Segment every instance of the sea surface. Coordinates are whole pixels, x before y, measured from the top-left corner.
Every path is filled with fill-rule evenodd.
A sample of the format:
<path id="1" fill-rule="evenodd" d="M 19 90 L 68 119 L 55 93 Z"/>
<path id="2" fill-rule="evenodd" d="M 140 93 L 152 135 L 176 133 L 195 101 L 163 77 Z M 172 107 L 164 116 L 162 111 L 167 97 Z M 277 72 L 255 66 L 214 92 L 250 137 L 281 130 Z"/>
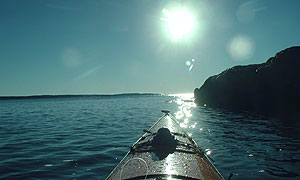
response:
<path id="1" fill-rule="evenodd" d="M 119 162 L 129 149 L 125 147 L 115 147 L 121 145 L 132 145 L 143 133 L 143 129 L 148 129 L 163 115 L 161 109 L 168 109 L 177 119 L 181 125 L 207 153 L 214 161 L 215 165 L 224 177 L 228 177 L 230 173 L 234 174 L 232 180 L 256 179 L 260 180 L 265 179 L 275 180 L 300 179 L 300 125 L 285 123 L 277 119 L 243 113 L 236 113 L 196 106 L 191 100 L 192 96 L 188 94 L 159 96 L 149 95 L 129 95 L 111 96 L 47 98 L 12 100 L 0 100 L 0 179 L 99 179 L 104 180 L 109 173 Z"/>

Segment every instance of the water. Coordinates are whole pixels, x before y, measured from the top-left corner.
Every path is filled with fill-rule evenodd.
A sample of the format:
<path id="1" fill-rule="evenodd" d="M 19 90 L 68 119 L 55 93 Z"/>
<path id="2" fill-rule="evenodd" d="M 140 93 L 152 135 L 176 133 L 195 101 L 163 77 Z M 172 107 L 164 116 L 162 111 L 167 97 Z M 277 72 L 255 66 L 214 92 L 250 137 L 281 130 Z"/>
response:
<path id="1" fill-rule="evenodd" d="M 162 114 L 160 109 L 169 109 L 185 129 L 206 151 L 215 162 L 216 166 L 226 179 L 230 173 L 234 173 L 233 180 L 246 179 L 300 179 L 300 141 L 299 124 L 289 125 L 278 120 L 246 114 L 238 114 L 219 110 L 197 107 L 191 102 L 182 100 L 190 97 L 178 96 L 145 96 L 138 95 L 134 96 L 88 97 L 24 100 L 0 100 L 0 179 L 104 179 L 119 162 L 126 153 L 129 148 L 115 148 L 114 145 L 132 145 L 143 133 L 143 129 L 148 129 Z"/>

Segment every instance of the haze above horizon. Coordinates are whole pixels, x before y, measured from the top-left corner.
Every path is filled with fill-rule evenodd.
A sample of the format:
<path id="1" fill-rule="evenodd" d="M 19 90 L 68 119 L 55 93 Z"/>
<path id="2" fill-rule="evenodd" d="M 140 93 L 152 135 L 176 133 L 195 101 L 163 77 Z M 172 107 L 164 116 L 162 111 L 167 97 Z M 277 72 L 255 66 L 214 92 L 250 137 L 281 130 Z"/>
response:
<path id="1" fill-rule="evenodd" d="M 86 1 L 32 0 L 25 1 L 15 0 L 2 0 L 0 4 L 0 96 L 54 95 L 61 94 L 110 94 L 147 92 L 162 93 L 182 93 L 193 92 L 194 88 L 201 86 L 207 78 L 235 65 L 262 63 L 279 51 L 300 44 L 300 23 L 298 19 L 300 15 L 300 1 L 296 0 L 285 1 L 277 0 L 270 1 L 264 0 L 237 1 L 205 0 L 176 1 L 166 0 L 133 0 L 125 1 L 117 0 L 113 1 L 97 0 Z"/>

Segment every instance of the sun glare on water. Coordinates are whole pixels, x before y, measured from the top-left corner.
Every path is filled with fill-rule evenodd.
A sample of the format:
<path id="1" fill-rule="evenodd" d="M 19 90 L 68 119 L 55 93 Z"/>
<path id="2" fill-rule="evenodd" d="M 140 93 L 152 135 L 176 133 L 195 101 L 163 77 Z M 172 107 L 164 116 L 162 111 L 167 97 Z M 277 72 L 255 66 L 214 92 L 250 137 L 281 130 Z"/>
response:
<path id="1" fill-rule="evenodd" d="M 191 12 L 183 8 L 179 8 L 171 10 L 170 11 L 164 8 L 162 11 L 162 12 L 164 15 L 164 17 L 160 19 L 165 22 L 167 26 L 169 34 L 171 35 L 172 39 L 177 40 L 179 40 L 185 37 L 193 32 L 195 25 L 195 19 Z"/>

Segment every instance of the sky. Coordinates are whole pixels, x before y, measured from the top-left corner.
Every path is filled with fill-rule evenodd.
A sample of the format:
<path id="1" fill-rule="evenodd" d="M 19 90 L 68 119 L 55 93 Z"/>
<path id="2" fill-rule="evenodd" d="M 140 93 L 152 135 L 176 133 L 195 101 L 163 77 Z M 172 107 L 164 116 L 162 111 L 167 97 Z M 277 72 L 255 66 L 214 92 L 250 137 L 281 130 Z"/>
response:
<path id="1" fill-rule="evenodd" d="M 279 51 L 300 44 L 300 0 L 285 0 L 197 0 L 181 1 L 171 0 L 63 0 L 0 0 L 0 96 L 42 95 L 49 94 L 55 95 L 62 94 L 107 94 L 143 92 L 168 93 L 192 93 L 194 89 L 201 86 L 207 78 L 235 65 L 242 65 L 262 63 Z"/>

